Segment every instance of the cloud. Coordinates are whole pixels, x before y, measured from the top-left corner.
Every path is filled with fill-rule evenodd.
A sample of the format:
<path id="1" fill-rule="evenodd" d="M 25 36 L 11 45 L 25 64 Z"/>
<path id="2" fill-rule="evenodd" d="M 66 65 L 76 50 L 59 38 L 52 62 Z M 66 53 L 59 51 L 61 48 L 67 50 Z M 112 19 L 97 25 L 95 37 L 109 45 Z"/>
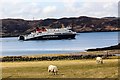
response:
<path id="1" fill-rule="evenodd" d="M 2 4 L 1 8 L 0 8 L 2 13 L 2 17 L 0 17 L 1 18 L 19 18 L 30 19 L 31 17 L 31 20 L 34 16 L 39 15 L 40 11 L 41 13 L 41 7 L 37 4 L 39 3 L 32 2 L 34 3 L 28 2 L 26 2 L 22 1 L 24 2 L 18 1 L 16 0 L 15 2 L 13 1 L 13 3 L 8 1 L 8 3 L 6 0 L 2 2 Z M 11 0 L 9 0 L 11 1 L 13 0 Z"/>
<path id="2" fill-rule="evenodd" d="M 48 14 L 52 13 L 56 11 L 56 7 L 54 6 L 48 6 L 44 8 L 43 11 L 44 14 Z"/>
<path id="3" fill-rule="evenodd" d="M 77 2 L 79 1 L 77 0 L 61 0 L 61 2 L 62 2 L 68 6 L 72 6 Z"/>
<path id="4" fill-rule="evenodd" d="M 85 4 L 83 8 L 87 9 L 85 11 L 86 14 L 88 11 L 88 15 L 93 16 L 101 17 L 105 17 L 106 16 L 107 17 L 112 16 L 110 17 L 117 16 L 117 12 L 118 14 L 117 10 L 118 8 L 117 3 L 113 2 L 93 2 L 95 3 L 91 3 Z"/>
<path id="5" fill-rule="evenodd" d="M 80 0 L 77 2 L 114 2 L 118 3 L 120 1 L 118 0 Z"/>
<path id="6" fill-rule="evenodd" d="M 115 16 L 116 17 L 118 12 L 118 10 L 117 12 L 118 7 L 116 2 L 79 2 L 75 3 L 71 6 L 70 7 L 68 6 L 64 7 L 66 8 L 66 13 L 70 13 L 67 15 L 72 16 L 84 16 L 99 17 L 112 16 L 112 17 Z"/>
<path id="7" fill-rule="evenodd" d="M 34 17 L 35 19 L 39 19 L 52 18 L 71 17 L 85 16 L 96 17 L 114 16 L 117 16 L 118 14 L 118 7 L 117 5 L 119 0 L 88 0 L 90 1 L 86 0 L 51 0 L 53 1 L 46 0 L 42 1 L 44 0 L 1 0 L 0 3 L 0 18 L 15 18 L 32 19 Z"/>

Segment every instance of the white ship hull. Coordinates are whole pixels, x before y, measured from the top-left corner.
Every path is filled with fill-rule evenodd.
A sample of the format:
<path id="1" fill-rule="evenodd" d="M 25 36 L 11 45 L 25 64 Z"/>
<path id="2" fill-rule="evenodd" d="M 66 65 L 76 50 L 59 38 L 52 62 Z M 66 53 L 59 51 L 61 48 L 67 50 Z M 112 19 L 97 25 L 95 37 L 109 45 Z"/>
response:
<path id="1" fill-rule="evenodd" d="M 19 36 L 19 40 L 50 40 L 54 39 L 52 40 L 63 39 L 75 39 L 76 32 L 72 32 L 72 31 L 65 28 L 61 28 L 63 29 L 49 29 L 45 32 L 39 33 L 32 33 L 27 35 L 23 35 Z"/>

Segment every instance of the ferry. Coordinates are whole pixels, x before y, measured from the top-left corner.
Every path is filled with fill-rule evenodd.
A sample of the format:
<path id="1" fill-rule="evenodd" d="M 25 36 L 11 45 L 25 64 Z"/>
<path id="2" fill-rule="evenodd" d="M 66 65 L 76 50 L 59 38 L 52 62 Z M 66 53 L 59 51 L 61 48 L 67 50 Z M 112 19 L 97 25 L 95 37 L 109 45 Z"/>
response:
<path id="1" fill-rule="evenodd" d="M 33 32 L 29 33 L 31 34 L 21 35 L 17 38 L 20 40 L 51 40 L 64 39 L 75 39 L 76 33 L 77 32 L 73 32 L 70 27 L 62 28 L 48 29 L 44 28 L 44 26 L 41 30 L 39 27 L 37 27 L 35 32 Z"/>

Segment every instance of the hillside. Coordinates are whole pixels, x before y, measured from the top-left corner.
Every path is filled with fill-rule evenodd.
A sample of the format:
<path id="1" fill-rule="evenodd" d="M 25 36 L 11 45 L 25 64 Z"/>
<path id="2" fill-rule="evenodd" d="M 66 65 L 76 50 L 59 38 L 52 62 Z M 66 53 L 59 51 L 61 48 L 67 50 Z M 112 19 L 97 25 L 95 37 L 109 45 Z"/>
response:
<path id="1" fill-rule="evenodd" d="M 2 19 L 2 31 L 0 32 L 0 36 L 5 37 L 18 36 L 22 34 L 26 34 L 29 33 L 34 30 L 37 26 L 41 27 L 52 28 L 56 28 L 61 27 L 61 26 L 63 23 L 65 27 L 69 26 L 73 27 L 73 31 L 80 32 L 95 32 L 100 31 L 98 32 L 105 31 L 116 31 L 120 30 L 119 26 L 118 25 L 119 22 L 120 24 L 120 19 L 115 17 L 109 17 L 99 18 L 95 18 L 83 16 L 79 17 L 74 17 L 68 18 L 52 19 L 36 20 L 32 20 L 16 19 Z"/>

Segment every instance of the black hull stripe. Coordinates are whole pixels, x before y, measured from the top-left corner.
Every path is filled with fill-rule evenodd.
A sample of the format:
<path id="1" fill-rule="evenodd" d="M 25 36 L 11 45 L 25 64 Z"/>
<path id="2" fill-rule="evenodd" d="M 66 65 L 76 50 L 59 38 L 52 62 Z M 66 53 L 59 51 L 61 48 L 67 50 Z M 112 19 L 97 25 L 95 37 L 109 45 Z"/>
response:
<path id="1" fill-rule="evenodd" d="M 48 35 L 36 37 L 28 39 L 26 40 L 53 40 L 66 39 L 75 39 L 75 35 L 77 34 L 71 34 L 67 35 Z"/>

